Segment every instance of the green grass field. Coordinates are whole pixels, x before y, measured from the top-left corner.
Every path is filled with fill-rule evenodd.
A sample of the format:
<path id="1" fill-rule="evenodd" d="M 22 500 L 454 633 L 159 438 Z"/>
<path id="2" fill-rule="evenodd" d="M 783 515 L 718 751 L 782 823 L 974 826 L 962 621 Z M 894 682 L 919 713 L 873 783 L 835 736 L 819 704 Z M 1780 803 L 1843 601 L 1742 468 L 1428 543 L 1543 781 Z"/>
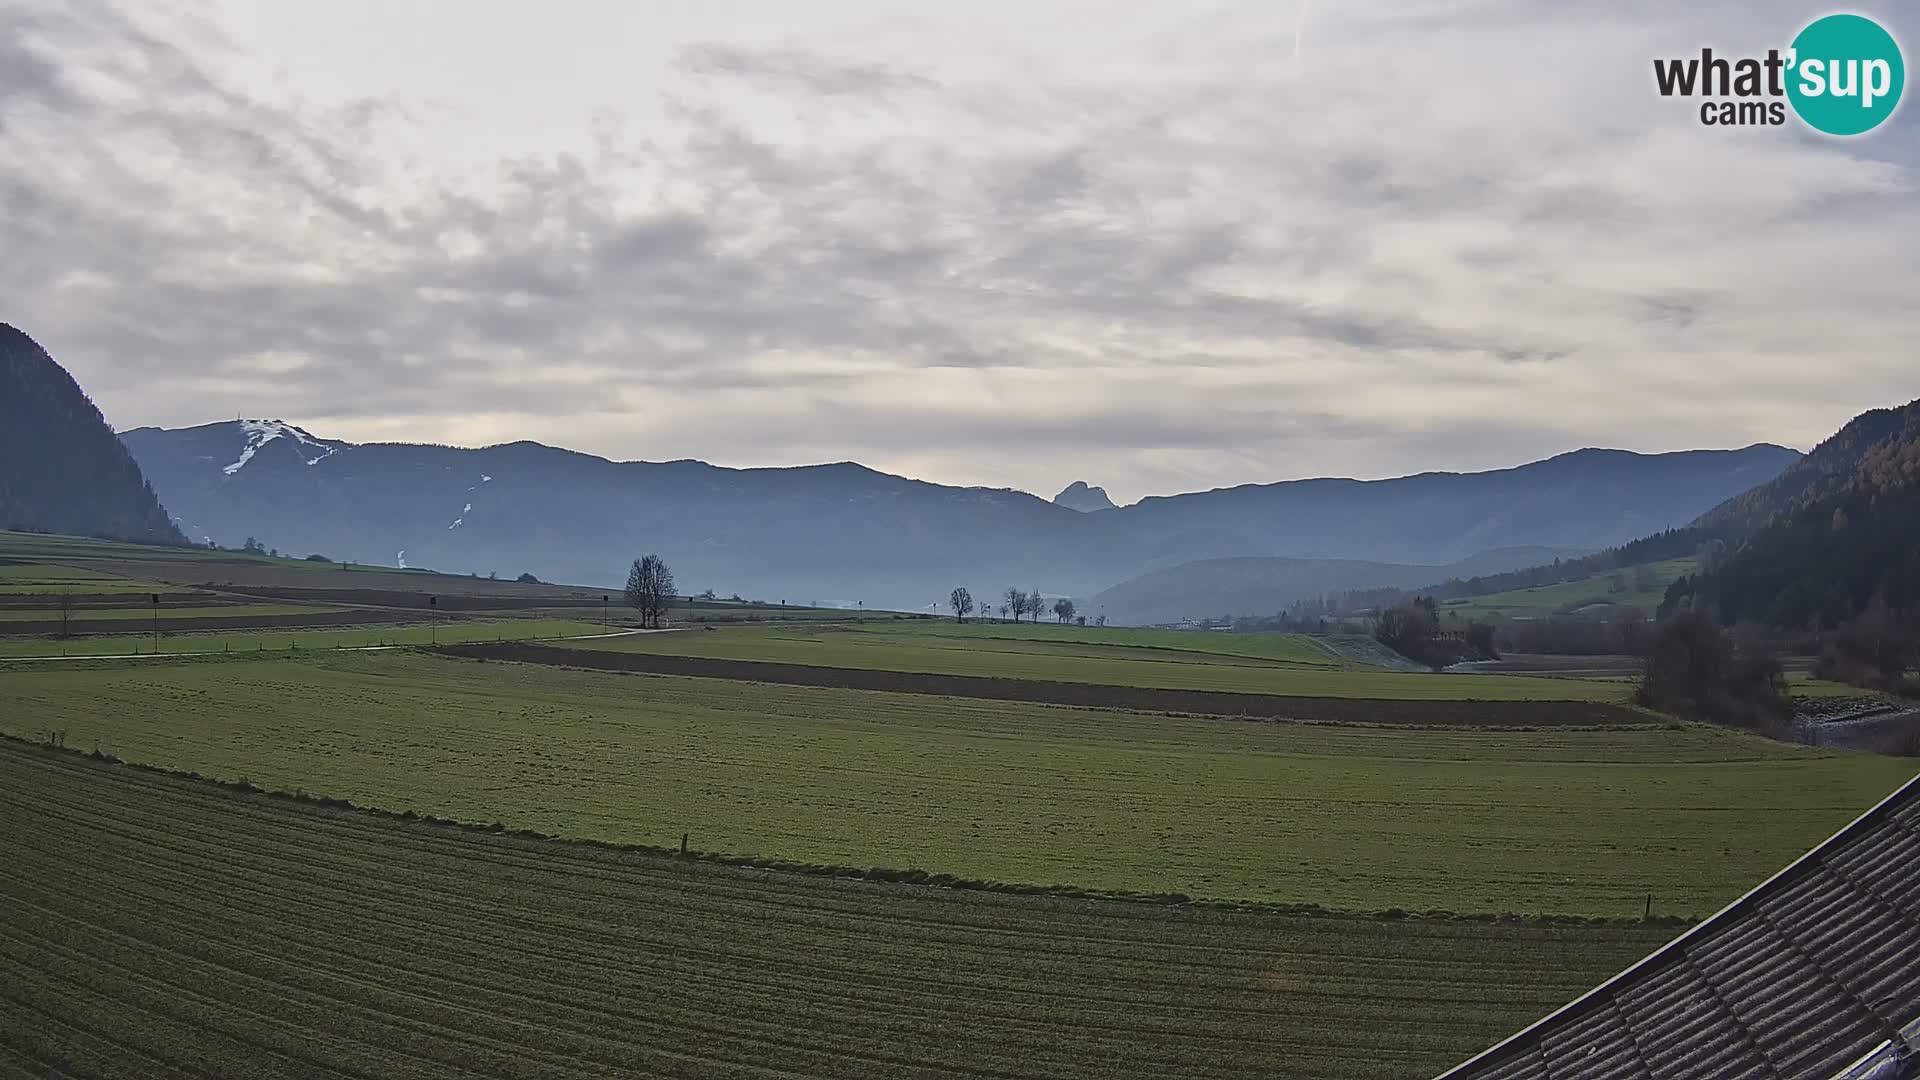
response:
<path id="1" fill-rule="evenodd" d="M 556 598 L 585 595 L 587 589 L 558 585 L 523 585 L 516 582 L 392 567 L 307 561 L 299 557 L 275 557 L 201 548 L 142 545 L 84 538 L 0 531 L 0 560 L 17 565 L 21 563 L 55 567 L 67 573 L 104 575 L 146 582 L 209 587 L 231 586 L 309 588 L 349 588 L 436 592 L 449 595 L 551 596 Z"/>
<path id="2" fill-rule="evenodd" d="M 1696 569 L 1696 560 L 1688 558 L 1668 560 L 1647 564 L 1653 584 L 1643 588 L 1636 585 L 1637 567 L 1595 574 L 1578 580 L 1448 601 L 1443 605 L 1442 612 L 1454 612 L 1462 617 L 1515 616 L 1538 617 L 1590 604 L 1602 603 L 1639 608 L 1651 614 L 1659 605 L 1669 584 Z M 1616 572 L 1625 588 L 1614 592 Z"/>
<path id="3" fill-rule="evenodd" d="M 1523 700 L 1624 701 L 1628 691 L 1617 682 L 1527 676 L 1411 673 L 1349 665 L 1311 636 L 1018 626 L 1003 624 L 901 623 L 879 620 L 815 626 L 747 627 L 624 638 L 587 643 L 588 647 L 740 660 L 756 660 L 890 671 L 1081 682 L 1127 686 L 1290 695 L 1419 700 Z"/>
<path id="4" fill-rule="evenodd" d="M 229 619 L 256 616 L 303 615 L 335 612 L 343 609 L 335 607 L 283 604 L 251 604 L 238 603 L 223 605 L 162 607 L 158 613 L 164 618 Z M 77 608 L 72 612 L 75 620 L 131 621 L 152 619 L 154 612 L 142 596 L 140 603 L 122 607 L 100 608 Z M 0 623 L 46 620 L 52 613 L 51 609 L 29 608 L 25 609 L 0 609 Z"/>
<path id="5" fill-rule="evenodd" d="M 1291 916 L 970 892 L 755 871 L 333 811 L 0 742 L 0 1043 L 0 1076 L 595 1078 L 614 1074 L 684 1078 L 1180 1077 L 1387 1080 L 1428 1076 L 1533 1019 L 1661 943 L 1672 931 L 1630 924 L 1572 926 Z"/>
<path id="6" fill-rule="evenodd" d="M 39 595 L 51 597 L 62 592 L 70 592 L 76 595 L 103 595 L 142 594 L 172 591 L 173 587 L 157 581 L 144 580 L 99 571 L 42 563 L 0 563 L 0 596 L 17 595 Z"/>
<path id="7" fill-rule="evenodd" d="M 316 651 L 370 647 L 461 643 L 465 642 L 555 640 L 611 632 L 600 624 L 558 619 L 504 619 L 377 625 L 331 629 L 288 628 L 162 634 L 158 642 L 138 632 L 137 624 L 126 636 L 94 637 L 65 641 L 28 638 L 0 639 L 0 660 L 12 658 L 149 655 L 155 653 L 224 655 L 234 653 Z"/>
<path id="8" fill-rule="evenodd" d="M 1704 727 L 1545 732 L 1360 728 L 1188 718 L 716 680 L 629 676 L 401 653 L 311 653 L 301 658 L 15 666 L 0 673 L 0 728 L 17 735 L 64 729 L 68 746 L 100 748 L 129 759 L 347 798 L 358 803 L 585 837 L 669 845 L 688 831 L 697 849 L 837 865 L 915 867 L 970 878 L 1224 898 L 1316 903 L 1341 908 L 1638 915 L 1650 892 L 1658 912 L 1705 914 L 1757 882 L 1906 779 L 1912 763 L 1843 752 L 1816 752 Z"/>

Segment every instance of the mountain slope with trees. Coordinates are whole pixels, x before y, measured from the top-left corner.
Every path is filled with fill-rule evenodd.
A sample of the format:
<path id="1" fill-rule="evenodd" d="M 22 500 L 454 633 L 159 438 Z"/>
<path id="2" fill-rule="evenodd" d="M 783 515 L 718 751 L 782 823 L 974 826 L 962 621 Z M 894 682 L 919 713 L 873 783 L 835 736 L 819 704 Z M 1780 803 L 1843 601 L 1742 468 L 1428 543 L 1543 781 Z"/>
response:
<path id="1" fill-rule="evenodd" d="M 1677 581 L 1669 590 L 1662 612 L 1688 607 L 1711 615 L 1723 624 L 1755 623 L 1784 630 L 1830 630 L 1866 615 L 1907 627 L 1920 627 L 1920 400 L 1902 407 L 1864 413 L 1772 482 L 1703 516 L 1699 528 L 1730 543 L 1724 555 L 1698 574 Z"/>
<path id="2" fill-rule="evenodd" d="M 0 322 L 0 528 L 86 535 L 144 542 L 185 543 L 135 461 L 73 377 L 24 331 Z"/>

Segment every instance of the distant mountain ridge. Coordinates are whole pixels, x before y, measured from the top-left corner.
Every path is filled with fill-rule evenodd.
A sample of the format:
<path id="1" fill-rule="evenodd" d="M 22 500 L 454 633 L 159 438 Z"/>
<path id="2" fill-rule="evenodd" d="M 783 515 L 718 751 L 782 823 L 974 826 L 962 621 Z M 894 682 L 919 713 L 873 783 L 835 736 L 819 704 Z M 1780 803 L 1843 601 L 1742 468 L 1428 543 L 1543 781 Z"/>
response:
<path id="1" fill-rule="evenodd" d="M 959 584 L 988 597 L 1010 585 L 1082 597 L 1144 573 L 1194 560 L 1236 556 L 1321 557 L 1439 567 L 1489 550 L 1525 546 L 1589 550 L 1683 522 L 1788 466 L 1799 455 L 1777 447 L 1656 455 L 1586 450 L 1496 473 L 1435 474 L 1381 481 L 1309 480 L 1156 498 L 1118 509 L 1084 512 L 1012 489 L 950 487 L 886 474 L 852 463 L 734 470 L 694 461 L 618 462 L 526 441 L 475 449 L 397 443 L 352 445 L 279 421 L 231 421 L 183 429 L 135 428 L 122 438 L 192 533 L 231 544 L 250 534 L 273 547 L 381 563 L 616 585 L 636 554 L 657 550 L 670 561 L 682 586 L 764 598 L 926 609 Z"/>
<path id="2" fill-rule="evenodd" d="M 1648 455 L 1619 450 L 1588 448 L 1505 469 L 1476 473 L 1431 472 L 1384 480 L 1308 479 L 1144 499 L 1123 509 L 1137 524 L 1255 535 L 1285 533 L 1292 552 L 1266 552 L 1250 541 L 1238 552 L 1424 564 L 1448 563 L 1502 547 L 1533 546 L 1581 550 L 1604 548 L 1684 523 L 1733 495 L 1774 478 L 1802 455 L 1769 443 L 1736 450 L 1700 450 Z"/>
<path id="3" fill-rule="evenodd" d="M 24 331 L 0 322 L 0 527 L 105 537 L 145 542 L 184 543 L 135 461 L 73 377 Z"/>
<path id="4" fill-rule="evenodd" d="M 1864 459 L 1877 448 L 1902 439 L 1910 439 L 1920 401 L 1900 407 L 1876 409 L 1859 415 L 1772 479 L 1731 498 L 1700 517 L 1693 526 L 1722 539 L 1743 541 L 1793 512 L 1858 483 Z"/>

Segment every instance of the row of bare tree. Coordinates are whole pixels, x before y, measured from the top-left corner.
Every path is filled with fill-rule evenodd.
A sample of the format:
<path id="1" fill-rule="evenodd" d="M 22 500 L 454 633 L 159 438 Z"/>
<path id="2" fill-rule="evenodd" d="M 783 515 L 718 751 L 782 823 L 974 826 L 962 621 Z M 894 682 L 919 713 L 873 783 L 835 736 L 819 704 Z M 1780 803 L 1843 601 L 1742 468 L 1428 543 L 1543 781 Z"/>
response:
<path id="1" fill-rule="evenodd" d="M 1030 592 L 1009 586 L 997 611 L 1001 619 L 1011 618 L 1015 621 L 1029 615 L 1036 624 L 1039 617 L 1048 607 L 1037 588 Z M 976 603 L 969 589 L 957 586 L 949 595 L 949 605 L 958 621 L 962 622 L 976 610 Z M 1050 609 L 1060 624 L 1076 623 L 1085 626 L 1085 616 L 1076 616 L 1076 606 L 1070 598 L 1059 598 L 1052 603 Z M 981 617 L 990 617 L 992 608 L 980 607 Z"/>

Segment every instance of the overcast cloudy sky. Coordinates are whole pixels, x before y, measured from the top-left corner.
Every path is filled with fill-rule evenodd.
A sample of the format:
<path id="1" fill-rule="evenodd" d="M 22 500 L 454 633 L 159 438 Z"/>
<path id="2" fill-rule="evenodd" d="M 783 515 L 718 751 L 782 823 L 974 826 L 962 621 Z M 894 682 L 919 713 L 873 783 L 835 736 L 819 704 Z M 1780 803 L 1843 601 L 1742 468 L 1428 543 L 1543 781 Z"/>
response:
<path id="1" fill-rule="evenodd" d="M 1467 0 L 1149 4 L 971 0 L 967 4 L 366 0 L 239 0 L 197 5 L 0 0 L 0 318 L 29 331 L 75 374 L 119 428 L 273 415 L 327 436 L 482 444 L 525 437 L 617 457 L 780 465 L 848 459 L 927 479 L 1052 491 L 1082 477 L 1121 498 L 1280 478 L 1496 467 L 1591 444 L 1653 450 L 1777 441 L 1804 448 L 1862 409 L 1920 397 L 1920 112 L 1911 104 L 1873 136 L 1839 142 L 1788 128 L 1703 129 L 1692 106 L 1653 94 L 1651 58 L 1782 46 L 1824 6 Z M 1916 62 L 1920 12 L 1871 3 Z"/>

